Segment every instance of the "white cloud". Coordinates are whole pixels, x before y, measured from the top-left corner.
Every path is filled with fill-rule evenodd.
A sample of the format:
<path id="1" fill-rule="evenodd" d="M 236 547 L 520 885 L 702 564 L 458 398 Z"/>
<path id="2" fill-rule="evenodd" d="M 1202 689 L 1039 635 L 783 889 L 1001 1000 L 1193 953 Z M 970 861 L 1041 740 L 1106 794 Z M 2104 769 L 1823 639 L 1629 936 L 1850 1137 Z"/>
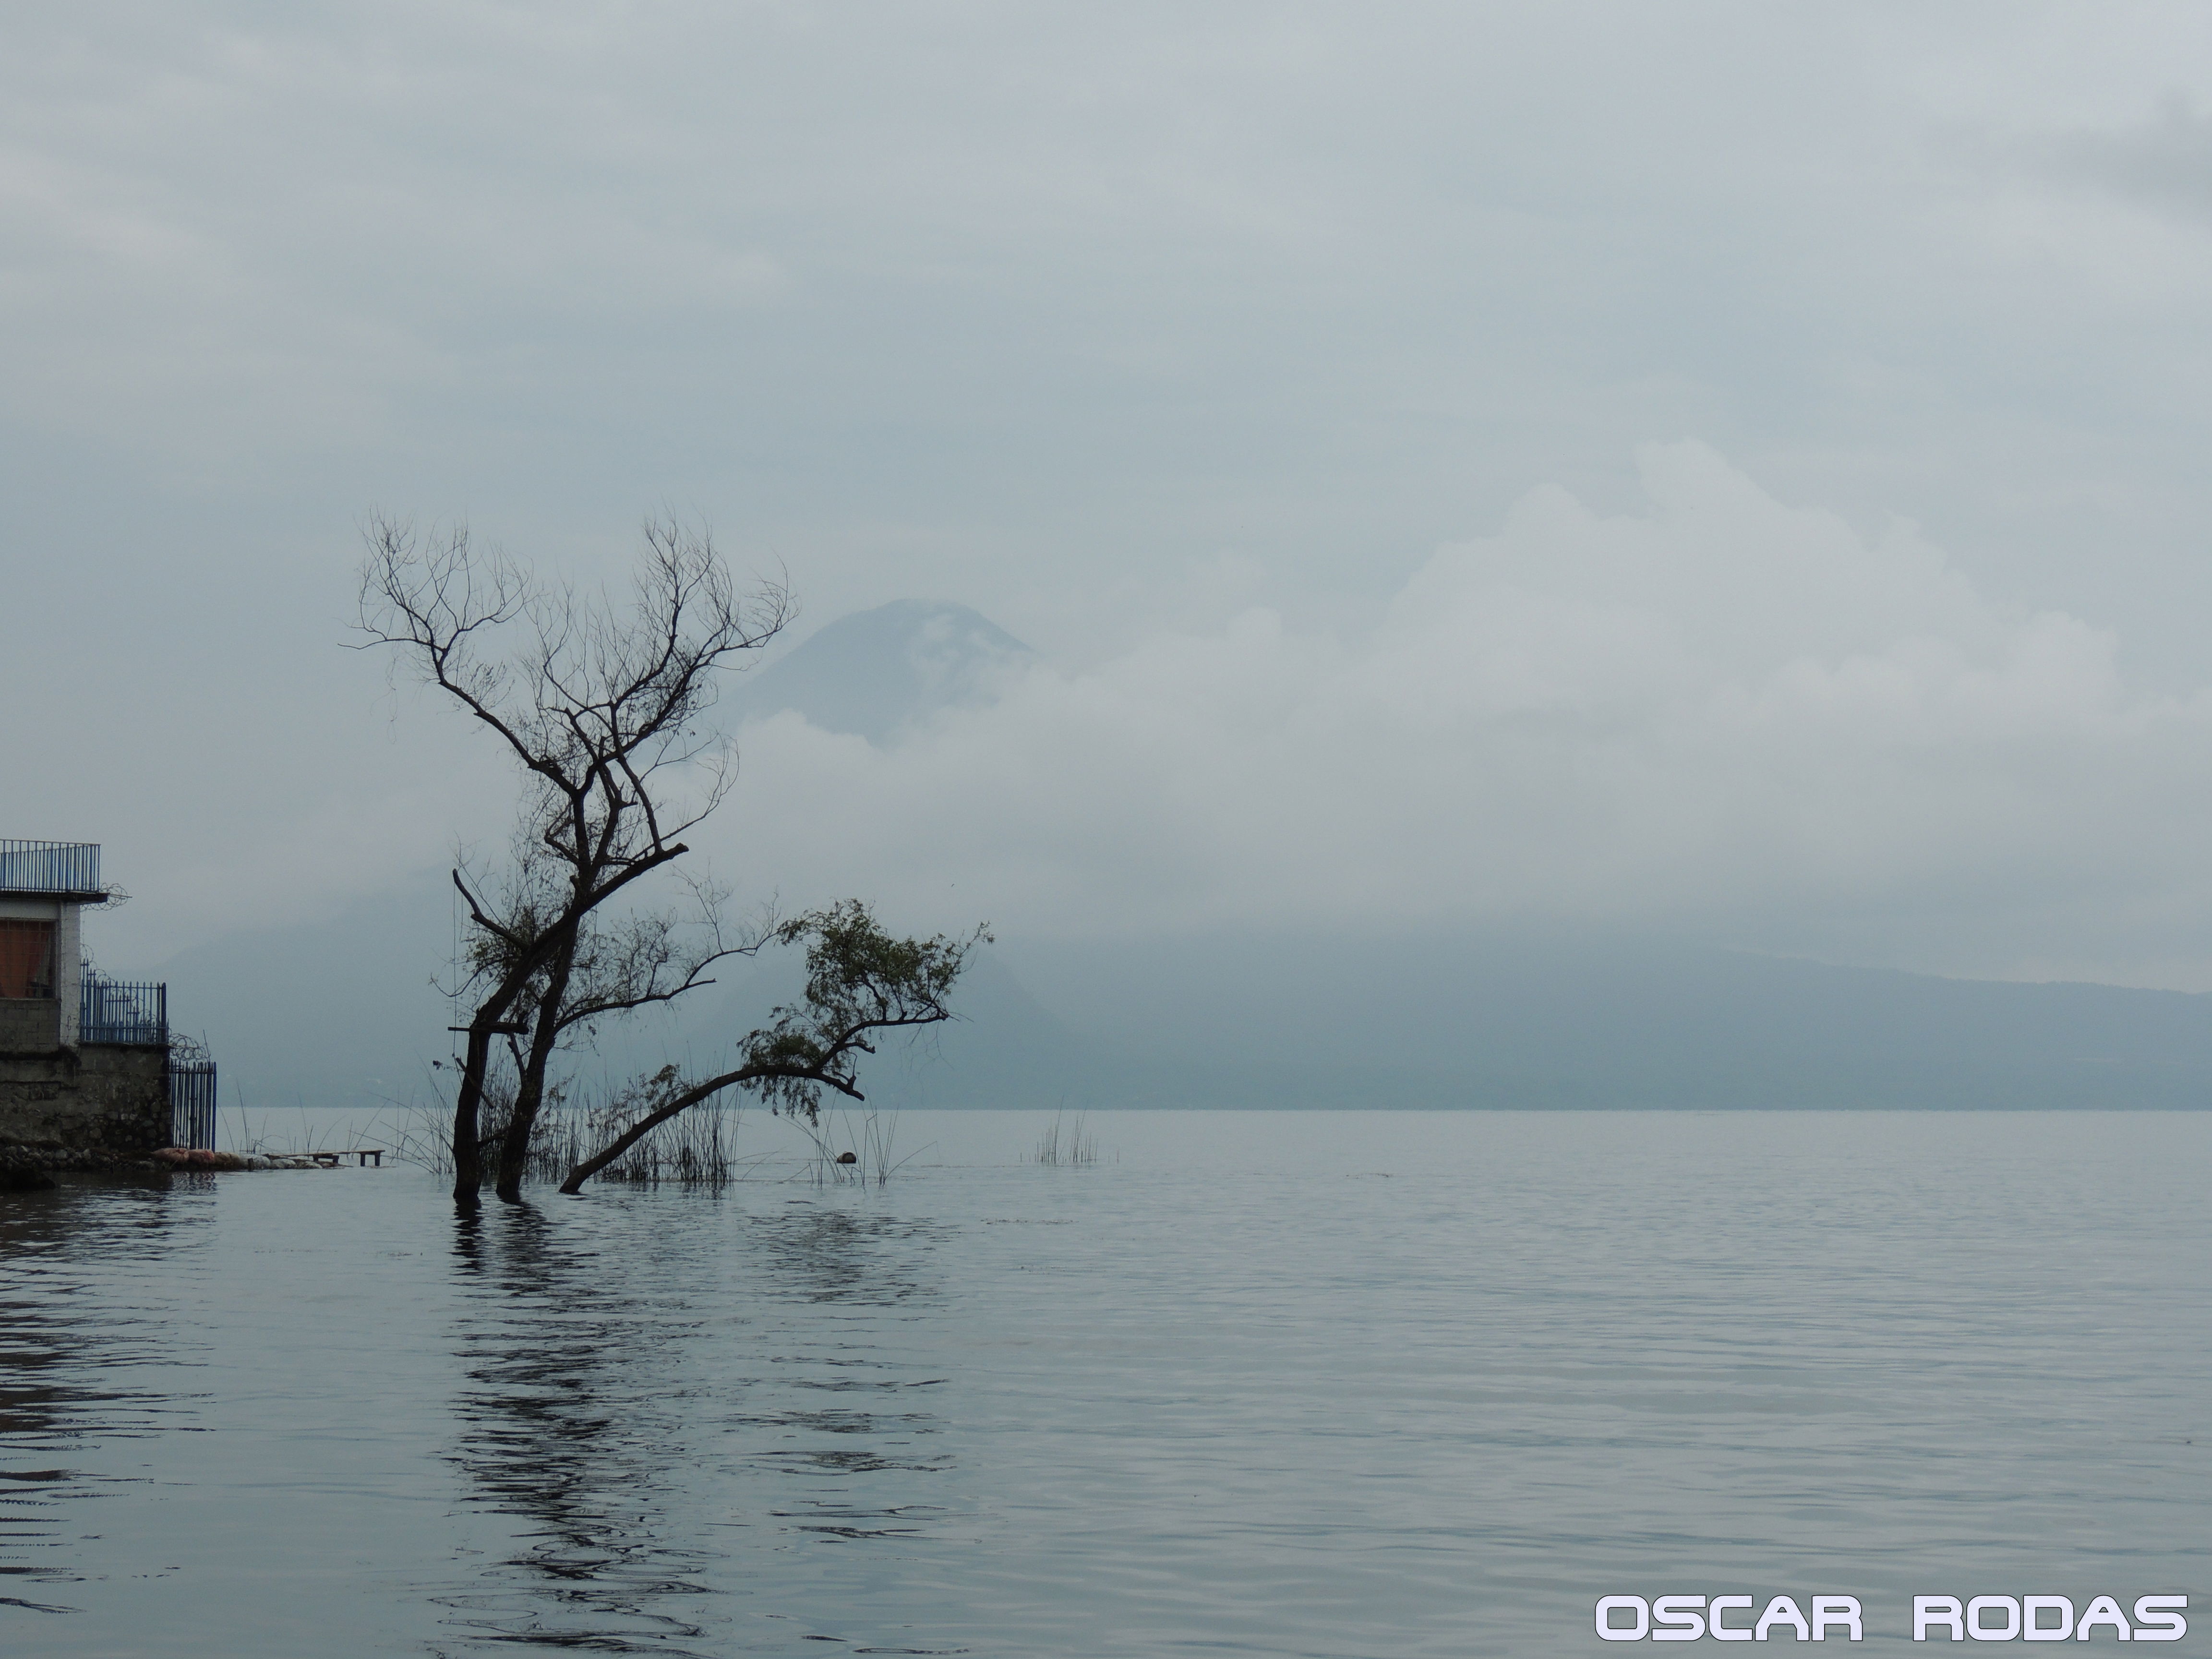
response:
<path id="1" fill-rule="evenodd" d="M 2009 614 L 1985 600 L 1909 525 L 1868 538 L 1831 514 L 1784 506 L 1699 444 L 1645 449 L 1642 510 L 1604 517 L 1555 487 L 1533 491 L 1492 537 L 1440 549 L 1360 638 L 1303 633 L 1255 609 L 1212 635 L 1163 634 L 1086 672 L 1037 669 L 990 708 L 949 712 L 896 750 L 817 732 L 791 713 L 748 728 L 734 861 L 804 894 L 866 888 L 939 921 L 982 913 L 1016 927 L 1072 933 L 1168 931 L 1223 921 L 1397 927 L 1534 916 L 1684 927 L 1750 942 L 1972 972 L 2025 971 L 2057 960 L 2115 977 L 2174 975 L 2143 965 L 2142 912 L 2154 908 L 2202 946 L 2207 915 L 2197 834 L 2212 799 L 2212 696 L 2149 694 L 2124 681 L 2111 635 L 2063 613 Z"/>
<path id="2" fill-rule="evenodd" d="M 1259 914 L 1649 914 L 1859 958 L 2189 977 L 2208 957 L 2191 882 L 2195 706 L 2143 689 L 2197 683 L 2208 605 L 2203 175 L 2212 21 L 2176 8 L 1639 6 L 1600 0 L 1545 8 L 944 4 L 848 10 L 771 1 L 178 7 L 94 0 L 0 19 L 0 478 L 8 497 L 0 690 L 57 715 L 15 737 L 11 833 L 100 836 L 143 898 L 116 937 L 328 908 L 474 834 L 507 781 L 459 741 L 379 733 L 355 677 L 319 665 L 343 635 L 353 527 L 365 508 L 453 520 L 586 580 L 620 572 L 640 511 L 663 504 L 712 519 L 742 566 L 788 569 L 817 618 L 921 593 L 961 596 L 1057 661 L 1006 704 L 887 757 L 778 726 L 757 734 L 745 870 L 766 884 L 985 889 L 989 911 L 1072 928 Z M 1785 498 L 1832 503 L 1849 523 L 1784 511 L 1690 456 L 1659 463 L 1634 514 L 1633 437 L 1703 434 Z M 1414 566 L 1547 477 L 1571 490 L 1529 496 L 1497 537 Z M 1891 508 L 1923 520 L 1954 564 L 1905 531 L 1864 532 Z"/>

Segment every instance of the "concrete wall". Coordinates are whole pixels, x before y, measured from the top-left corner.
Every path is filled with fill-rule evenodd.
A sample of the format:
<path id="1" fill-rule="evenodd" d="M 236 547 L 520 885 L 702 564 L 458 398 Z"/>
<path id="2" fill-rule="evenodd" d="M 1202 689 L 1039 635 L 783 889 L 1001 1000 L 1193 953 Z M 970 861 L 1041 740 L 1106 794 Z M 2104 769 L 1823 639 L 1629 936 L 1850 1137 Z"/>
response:
<path id="1" fill-rule="evenodd" d="M 0 1053 L 0 1149 L 17 1148 L 33 1162 L 51 1169 L 101 1170 L 131 1164 L 171 1139 L 165 1047 L 102 1044 L 72 1049 L 53 1047 L 43 1054 Z M 40 1006 L 19 1001 L 15 1009 Z"/>
<path id="2" fill-rule="evenodd" d="M 81 905 L 66 904 L 59 906 L 54 950 L 54 974 L 56 997 L 60 1005 L 61 1042 L 73 1048 L 78 1042 L 82 964 Z"/>

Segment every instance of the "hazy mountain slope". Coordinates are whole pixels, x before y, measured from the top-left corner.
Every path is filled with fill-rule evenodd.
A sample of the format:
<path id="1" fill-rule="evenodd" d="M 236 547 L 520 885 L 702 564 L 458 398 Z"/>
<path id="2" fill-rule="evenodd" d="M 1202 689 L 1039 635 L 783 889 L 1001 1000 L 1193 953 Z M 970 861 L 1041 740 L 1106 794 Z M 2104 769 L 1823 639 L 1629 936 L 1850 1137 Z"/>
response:
<path id="1" fill-rule="evenodd" d="M 1010 972 L 996 951 L 986 946 L 973 955 L 957 995 L 957 1019 L 912 1036 L 885 1038 L 878 1058 L 864 1065 L 861 1084 L 872 1105 L 884 1106 L 1048 1105 L 1091 1097 L 1095 1087 L 1096 1060 Z M 634 1069 L 669 1058 L 698 1067 L 725 1065 L 737 1039 L 770 1021 L 775 1005 L 795 1000 L 803 986 L 803 963 L 795 950 L 738 967 L 711 991 L 703 992 L 664 1036 L 636 1047 Z"/>
<path id="2" fill-rule="evenodd" d="M 2212 1103 L 2212 998 L 2100 987 L 1966 981 L 1768 958 L 1650 939 L 1526 935 L 1389 941 L 1233 934 L 1159 944 L 1026 945 L 1008 958 L 1045 1006 L 1101 1053 L 1121 1056 L 1110 1087 L 1125 1098 L 1167 1103 L 1750 1107 L 2191 1107 Z"/>
<path id="3" fill-rule="evenodd" d="M 901 728 L 944 708 L 971 704 L 991 697 L 996 680 L 1031 657 L 1030 648 L 976 611 L 956 604 L 905 599 L 833 621 L 757 675 L 743 680 L 724 701 L 724 710 L 738 719 L 763 718 L 786 709 L 796 710 L 821 729 L 860 735 L 879 746 L 894 741 Z"/>
<path id="4" fill-rule="evenodd" d="M 289 928 L 230 934 L 178 953 L 156 972 L 171 985 L 171 1011 L 179 1029 L 208 1038 L 222 1068 L 224 1104 L 258 1109 L 305 1104 L 364 1108 L 436 1093 L 429 1063 L 455 1052 L 447 1026 L 466 1019 L 428 983 L 452 957 L 451 908 L 428 878 L 407 894 L 356 905 L 337 917 Z M 1085 1053 L 988 949 L 978 952 L 960 991 L 961 1019 L 915 1038 L 889 1041 L 863 1080 L 872 1103 L 886 1105 L 1049 1104 L 1086 1088 Z M 774 1006 L 796 997 L 804 978 L 798 952 L 722 964 L 715 981 L 673 1010 L 611 1024 L 571 1058 L 572 1070 L 601 1088 L 673 1060 L 692 1070 L 720 1066 L 738 1037 L 769 1021 Z"/>
<path id="5" fill-rule="evenodd" d="M 428 982 L 453 958 L 450 890 L 428 878 L 404 893 L 356 904 L 335 918 L 286 928 L 226 935 L 182 951 L 161 966 L 158 976 L 169 982 L 172 1019 L 184 1031 L 207 1036 L 221 1068 L 223 1104 L 230 1106 L 363 1105 L 423 1093 L 429 1062 L 453 1052 L 445 1027 L 463 1018 Z"/>
<path id="6" fill-rule="evenodd" d="M 1224 934 L 1206 939 L 1105 944 L 1012 942 L 980 952 L 960 997 L 963 1021 L 885 1053 L 865 1084 L 877 1104 L 1534 1107 L 2198 1107 L 2212 1102 L 2212 998 L 2091 986 L 1961 981 L 1752 957 L 1657 939 L 1554 935 L 1391 941 Z M 425 982 L 450 950 L 448 908 L 428 880 L 413 898 L 363 905 L 325 923 L 210 941 L 165 964 L 178 1023 L 213 1042 L 232 1104 L 362 1104 L 421 1091 L 428 1060 L 447 1053 L 449 1007 Z M 707 1066 L 799 988 L 799 962 L 791 957 L 732 966 L 680 1012 L 613 1030 L 576 1064 L 590 1078 L 618 1078 L 672 1060 Z"/>

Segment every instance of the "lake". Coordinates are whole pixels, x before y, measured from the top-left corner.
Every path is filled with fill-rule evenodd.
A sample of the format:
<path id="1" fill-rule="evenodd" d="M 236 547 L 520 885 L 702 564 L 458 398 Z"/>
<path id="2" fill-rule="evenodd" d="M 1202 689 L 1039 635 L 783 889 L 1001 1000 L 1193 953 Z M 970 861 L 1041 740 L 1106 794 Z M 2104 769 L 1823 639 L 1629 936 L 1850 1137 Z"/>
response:
<path id="1" fill-rule="evenodd" d="M 1049 1114 L 908 1113 L 896 1142 L 916 1155 L 886 1185 L 818 1185 L 792 1161 L 789 1128 L 749 1115 L 742 1135 L 785 1161 L 720 1193 L 606 1188 L 457 1223 L 437 1182 L 411 1168 L 192 1176 L 0 1197 L 0 1650 L 32 1656 L 484 1654 L 538 1643 L 601 1653 L 1402 1656 L 1631 1652 L 1593 1631 L 1601 1595 L 1850 1595 L 1866 1607 L 1866 1651 L 1904 1651 L 1913 1595 L 2191 1595 L 2189 1653 L 2212 1651 L 2212 1115 L 1135 1112 L 1091 1115 L 1096 1162 L 1033 1162 Z"/>

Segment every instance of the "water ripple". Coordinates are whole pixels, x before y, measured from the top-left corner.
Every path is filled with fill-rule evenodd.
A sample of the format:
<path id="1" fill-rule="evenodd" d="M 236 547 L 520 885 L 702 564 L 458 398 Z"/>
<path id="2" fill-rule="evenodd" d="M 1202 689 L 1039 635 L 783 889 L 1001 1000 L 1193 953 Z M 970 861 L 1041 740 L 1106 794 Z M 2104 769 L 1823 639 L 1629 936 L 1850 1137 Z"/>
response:
<path id="1" fill-rule="evenodd" d="M 1079 1170 L 989 1161 L 921 1169 L 885 1190 L 613 1193 L 455 1220 L 432 1184 L 404 1170 L 68 1188 L 0 1201 L 0 1637 L 45 1655 L 479 1653 L 532 1645 L 614 1654 L 1444 1655 L 1583 1650 L 1591 1600 L 1607 1591 L 1838 1590 L 1895 1607 L 1917 1589 L 2189 1590 L 2212 1553 L 2200 1486 L 2212 1439 L 2212 1316 L 2201 1293 L 2212 1121 L 2194 1117 L 1158 1115 L 1093 1120 L 1123 1161 Z M 1026 1146 L 1028 1125 L 981 1115 L 929 1133 Z"/>

